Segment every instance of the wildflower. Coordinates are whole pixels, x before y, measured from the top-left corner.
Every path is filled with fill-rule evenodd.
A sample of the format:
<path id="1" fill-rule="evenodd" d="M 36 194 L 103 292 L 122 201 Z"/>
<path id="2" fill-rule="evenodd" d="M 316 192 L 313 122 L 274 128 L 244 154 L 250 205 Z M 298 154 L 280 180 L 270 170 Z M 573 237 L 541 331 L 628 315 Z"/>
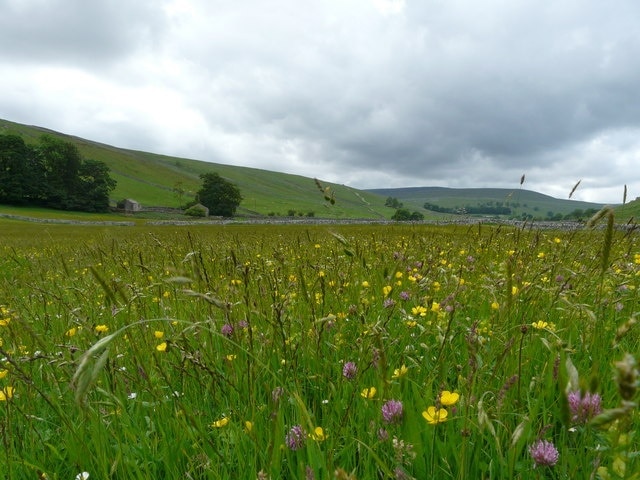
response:
<path id="1" fill-rule="evenodd" d="M 77 327 L 72 327 L 65 332 L 65 336 L 70 337 L 72 337 L 76 335 L 77 331 Z"/>
<path id="2" fill-rule="evenodd" d="M 394 299 L 390 298 L 386 298 L 383 302 L 383 307 L 386 308 L 390 308 L 394 306 L 395 306 L 396 303 Z"/>
<path id="3" fill-rule="evenodd" d="M 383 428 L 379 428 L 377 432 L 377 437 L 379 441 L 383 442 L 389 439 L 389 434 L 387 430 Z"/>
<path id="4" fill-rule="evenodd" d="M 229 354 L 225 356 L 225 359 L 230 362 L 231 362 L 237 358 L 237 355 L 233 354 Z"/>
<path id="5" fill-rule="evenodd" d="M 342 372 L 343 376 L 347 379 L 350 380 L 354 379 L 357 373 L 357 367 L 355 363 L 350 361 L 344 364 Z"/>
<path id="6" fill-rule="evenodd" d="M 10 386 L 7 386 L 0 390 L 0 401 L 6 401 L 12 398 L 14 393 L 14 387 Z"/>
<path id="7" fill-rule="evenodd" d="M 545 258 L 545 252 L 540 252 L 537 254 L 537 258 L 541 259 Z"/>
<path id="8" fill-rule="evenodd" d="M 160 339 L 163 338 L 164 334 L 164 332 L 162 331 L 154 331 L 154 336 L 156 339 Z"/>
<path id="9" fill-rule="evenodd" d="M 535 329 L 540 330 L 546 329 L 551 331 L 555 331 L 555 323 L 551 323 L 541 320 L 532 323 L 532 325 Z"/>
<path id="10" fill-rule="evenodd" d="M 446 406 L 451 406 L 455 404 L 456 404 L 459 399 L 459 394 L 457 393 L 453 393 L 445 390 L 441 393 L 440 397 L 440 401 L 441 405 Z"/>
<path id="11" fill-rule="evenodd" d="M 392 286 L 388 285 L 387 285 L 383 287 L 383 296 L 386 297 L 390 294 L 393 288 Z"/>
<path id="12" fill-rule="evenodd" d="M 426 316 L 427 309 L 423 306 L 418 305 L 418 306 L 413 307 L 411 310 L 412 315 L 416 316 L 420 316 L 422 317 Z"/>
<path id="13" fill-rule="evenodd" d="M 446 421 L 448 414 L 447 410 L 443 408 L 438 409 L 434 406 L 431 406 L 427 408 L 427 410 L 422 412 L 422 415 L 429 424 L 434 425 Z"/>
<path id="14" fill-rule="evenodd" d="M 401 401 L 395 400 L 388 400 L 382 407 L 382 415 L 385 422 L 392 424 L 398 423 L 402 420 L 403 414 L 403 405 Z"/>
<path id="15" fill-rule="evenodd" d="M 402 291 L 399 295 L 399 297 L 400 299 L 405 301 L 410 299 L 410 293 L 406 291 Z"/>
<path id="16" fill-rule="evenodd" d="M 217 428 L 221 428 L 225 426 L 229 423 L 229 418 L 227 417 L 222 417 L 221 419 L 214 421 L 211 425 L 212 427 Z"/>
<path id="17" fill-rule="evenodd" d="M 370 286 L 369 282 L 367 281 L 363 281 L 362 284 L 361 284 L 363 288 L 369 288 Z"/>
<path id="18" fill-rule="evenodd" d="M 602 412 L 601 399 L 600 394 L 587 392 L 583 398 L 580 391 L 573 391 L 568 393 L 567 397 L 569 408 L 571 415 L 571 420 L 573 423 L 582 424 L 587 423 L 589 420 Z"/>
<path id="19" fill-rule="evenodd" d="M 7 369 L 2 369 L 4 370 L 0 370 L 0 379 L 2 379 L 6 377 L 9 372 Z"/>
<path id="20" fill-rule="evenodd" d="M 368 387 L 370 388 L 366 388 L 361 391 L 361 396 L 366 399 L 370 399 L 374 398 L 378 390 L 374 387 Z"/>
<path id="21" fill-rule="evenodd" d="M 232 325 L 227 323 L 228 324 L 224 324 L 221 328 L 221 333 L 226 337 L 231 337 L 233 333 L 234 329 Z"/>
<path id="22" fill-rule="evenodd" d="M 309 434 L 309 438 L 319 442 L 326 440 L 327 436 L 324 432 L 322 427 L 318 426 L 317 428 L 316 426 L 313 432 Z"/>
<path id="23" fill-rule="evenodd" d="M 95 326 L 95 332 L 98 333 L 105 333 L 109 330 L 108 326 L 107 326 L 103 324 Z"/>
<path id="24" fill-rule="evenodd" d="M 496 301 L 495 301 L 491 303 L 491 309 L 494 310 L 498 310 L 500 308 L 500 304 Z"/>
<path id="25" fill-rule="evenodd" d="M 529 452 L 534 461 L 534 468 L 538 466 L 554 466 L 558 461 L 559 457 L 559 453 L 555 446 L 551 442 L 544 440 L 539 440 L 529 447 Z"/>
<path id="26" fill-rule="evenodd" d="M 441 307 L 440 303 L 436 302 L 433 302 L 431 306 L 431 311 L 434 312 L 439 312 L 441 308 Z"/>
<path id="27" fill-rule="evenodd" d="M 300 449 L 304 446 L 306 437 L 306 433 L 304 429 L 299 425 L 295 425 L 290 429 L 285 438 L 285 442 L 290 450 L 295 451 Z"/>
<path id="28" fill-rule="evenodd" d="M 163 342 L 156 346 L 156 350 L 160 352 L 164 352 L 166 351 L 168 346 L 167 342 Z"/>
<path id="29" fill-rule="evenodd" d="M 397 379 L 402 377 L 406 375 L 408 371 L 408 368 L 403 364 L 400 368 L 394 369 L 394 371 L 392 377 L 393 379 Z"/>
<path id="30" fill-rule="evenodd" d="M 87 472 L 80 472 L 75 478 L 75 480 L 86 480 L 89 478 L 90 474 Z"/>
<path id="31" fill-rule="evenodd" d="M 253 429 L 253 422 L 252 422 L 248 420 L 244 422 L 244 428 L 246 433 L 251 433 Z"/>

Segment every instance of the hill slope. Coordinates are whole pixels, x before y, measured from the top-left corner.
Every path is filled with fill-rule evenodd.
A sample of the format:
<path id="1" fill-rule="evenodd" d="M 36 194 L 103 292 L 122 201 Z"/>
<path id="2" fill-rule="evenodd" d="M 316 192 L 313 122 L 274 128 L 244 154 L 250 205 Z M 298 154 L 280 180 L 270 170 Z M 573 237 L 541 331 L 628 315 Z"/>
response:
<path id="1" fill-rule="evenodd" d="M 214 171 L 239 186 L 244 198 L 237 214 L 253 215 L 286 215 L 293 210 L 298 215 L 306 215 L 311 211 L 316 216 L 326 218 L 389 218 L 393 211 L 384 205 L 384 199 L 374 194 L 339 185 L 322 182 L 323 186 L 330 187 L 336 201 L 333 205 L 326 201 L 313 179 L 301 176 L 245 167 L 226 165 L 124 149 L 64 134 L 39 127 L 23 125 L 0 119 L 0 133 L 12 133 L 21 135 L 27 143 L 34 142 L 43 134 L 51 135 L 76 144 L 84 157 L 102 161 L 111 168 L 111 175 L 118 183 L 112 194 L 113 202 L 126 198 L 133 198 L 145 206 L 158 206 L 177 207 L 192 198 L 201 185 L 199 174 Z M 176 190 L 183 190 L 183 195 Z"/>
<path id="2" fill-rule="evenodd" d="M 386 197 L 393 197 L 404 203 L 406 208 L 413 209 L 420 211 L 426 202 L 446 208 L 464 208 L 469 206 L 502 204 L 512 209 L 512 215 L 520 215 L 525 214 L 544 218 L 559 214 L 565 215 L 577 209 L 583 210 L 592 209 L 600 210 L 603 204 L 570 200 L 559 199 L 533 191 L 520 189 L 484 188 L 469 188 L 465 189 L 438 187 L 411 187 L 413 188 L 373 189 L 367 191 Z"/>

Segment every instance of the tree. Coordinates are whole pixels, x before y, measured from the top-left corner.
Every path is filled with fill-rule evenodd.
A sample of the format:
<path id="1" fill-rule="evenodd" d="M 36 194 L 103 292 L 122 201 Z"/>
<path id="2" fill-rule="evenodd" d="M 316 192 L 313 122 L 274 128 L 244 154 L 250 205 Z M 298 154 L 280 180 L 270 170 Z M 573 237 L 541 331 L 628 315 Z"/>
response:
<path id="1" fill-rule="evenodd" d="M 0 202 L 16 205 L 22 205 L 27 204 L 39 198 L 38 193 L 44 183 L 37 179 L 42 177 L 43 172 L 40 165 L 36 165 L 37 159 L 33 148 L 28 146 L 19 135 L 0 135 Z"/>
<path id="2" fill-rule="evenodd" d="M 109 195 L 116 185 L 116 181 L 109 176 L 110 169 L 105 163 L 95 160 L 87 159 L 80 165 L 78 178 L 81 194 L 76 197 L 75 208 L 85 211 L 96 212 L 103 212 L 108 211 L 109 205 Z"/>
<path id="3" fill-rule="evenodd" d="M 399 208 L 394 214 L 391 218 L 397 221 L 420 221 L 424 219 L 424 215 L 416 211 L 412 212 L 412 213 L 408 210 L 403 208 Z"/>
<path id="4" fill-rule="evenodd" d="M 201 188 L 197 193 L 198 202 L 209 208 L 210 215 L 229 217 L 233 216 L 236 210 L 243 198 L 238 187 L 234 184 L 223 178 L 217 173 L 207 173 L 199 175 L 203 183 Z"/>
<path id="5" fill-rule="evenodd" d="M 77 147 L 72 143 L 47 135 L 42 136 L 38 145 L 33 147 L 26 144 L 19 135 L 0 135 L 0 202 L 18 205 L 35 205 L 61 209 L 92 211 L 107 211 L 109 206 L 109 194 L 117 184 L 109 175 L 109 169 L 103 162 L 83 159 Z"/>

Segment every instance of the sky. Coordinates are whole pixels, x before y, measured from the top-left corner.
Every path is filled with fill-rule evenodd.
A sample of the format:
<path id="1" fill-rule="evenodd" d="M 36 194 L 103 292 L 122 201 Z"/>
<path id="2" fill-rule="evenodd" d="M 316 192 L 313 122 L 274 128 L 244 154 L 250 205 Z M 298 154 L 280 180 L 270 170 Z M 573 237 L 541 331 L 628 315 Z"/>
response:
<path id="1" fill-rule="evenodd" d="M 564 199 L 581 180 L 571 199 L 603 203 L 622 203 L 626 185 L 628 201 L 640 196 L 640 5 L 637 0 L 482 0 L 0 0 L 0 118 L 50 129 L 125 148 L 302 175 L 361 189 L 424 186 L 521 188 L 534 190 Z"/>

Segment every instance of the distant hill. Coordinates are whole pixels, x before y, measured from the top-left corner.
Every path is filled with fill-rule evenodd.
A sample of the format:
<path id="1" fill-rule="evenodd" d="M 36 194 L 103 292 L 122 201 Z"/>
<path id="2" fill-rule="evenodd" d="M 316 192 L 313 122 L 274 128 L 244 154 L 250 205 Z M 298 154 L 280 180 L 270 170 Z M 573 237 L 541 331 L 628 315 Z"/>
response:
<path id="1" fill-rule="evenodd" d="M 214 171 L 239 186 L 244 198 L 237 213 L 246 216 L 286 216 L 292 213 L 297 216 L 312 215 L 319 218 L 339 218 L 389 219 L 395 211 L 385 205 L 386 198 L 391 197 L 399 199 L 407 209 L 418 211 L 428 219 L 450 218 L 450 215 L 424 210 L 423 205 L 427 202 L 449 208 L 507 201 L 517 215 L 525 214 L 543 218 L 550 212 L 564 215 L 578 209 L 600 208 L 602 204 L 558 199 L 532 191 L 516 189 L 477 188 L 459 189 L 440 187 L 426 187 L 360 190 L 323 181 L 320 170 L 318 177 L 322 187 L 327 188 L 335 200 L 334 204 L 327 201 L 313 178 L 240 166 L 220 164 L 120 148 L 57 132 L 41 127 L 24 125 L 0 119 L 0 134 L 12 133 L 21 135 L 27 143 L 35 143 L 41 135 L 48 134 L 76 144 L 83 157 L 103 161 L 111 170 L 111 176 L 119 183 L 112 194 L 112 203 L 125 198 L 133 198 L 144 206 L 177 207 L 193 198 L 201 183 L 199 174 Z M 620 218 L 640 217 L 640 201 L 637 200 L 617 209 L 621 214 Z"/>
<path id="2" fill-rule="evenodd" d="M 518 216 L 524 214 L 544 218 L 552 217 L 557 214 L 566 215 L 576 210 L 601 209 L 603 204 L 579 201 L 559 199 L 533 191 L 521 189 L 485 188 L 410 187 L 403 188 L 368 189 L 368 192 L 383 196 L 385 199 L 389 197 L 396 198 L 404 204 L 406 208 L 413 210 L 423 209 L 424 204 L 428 203 L 450 209 L 468 210 L 479 205 L 486 205 L 490 206 L 503 205 L 511 209 L 513 215 Z"/>

